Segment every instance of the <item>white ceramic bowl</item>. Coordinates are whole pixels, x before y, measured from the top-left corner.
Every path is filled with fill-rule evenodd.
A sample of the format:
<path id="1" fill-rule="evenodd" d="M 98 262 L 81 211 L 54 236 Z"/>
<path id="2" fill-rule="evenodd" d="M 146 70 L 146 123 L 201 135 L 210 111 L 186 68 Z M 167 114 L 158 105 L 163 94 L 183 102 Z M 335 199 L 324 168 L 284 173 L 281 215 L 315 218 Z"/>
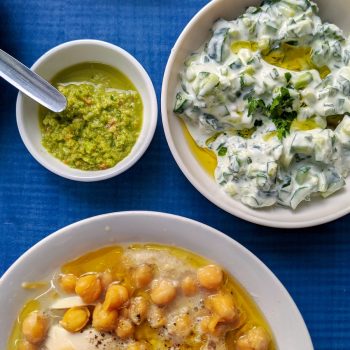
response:
<path id="1" fill-rule="evenodd" d="M 156 126 L 158 109 L 156 96 L 152 82 L 147 73 L 138 61 L 124 50 L 114 45 L 99 40 L 77 40 L 62 44 L 48 51 L 35 62 L 31 69 L 49 81 L 59 72 L 70 66 L 85 62 L 98 62 L 112 66 L 124 73 L 133 83 L 139 92 L 143 102 L 143 122 L 141 131 L 137 141 L 129 155 L 112 168 L 98 171 L 83 171 L 69 167 L 48 153 L 41 143 L 41 133 L 39 125 L 38 113 L 39 105 L 21 93 L 18 94 L 16 110 L 18 128 L 23 141 L 28 150 L 37 161 L 53 173 L 72 180 L 83 181 L 100 181 L 117 175 L 127 170 L 138 161 L 148 147 L 153 137 Z"/>
<path id="2" fill-rule="evenodd" d="M 81 221 L 60 230 L 41 241 L 28 251 L 13 264 L 0 280 L 0 349 L 6 349 L 6 343 L 14 321 L 20 309 L 31 294 L 20 287 L 23 281 L 36 281 L 44 279 L 51 275 L 53 271 L 66 262 L 89 251 L 107 245 L 134 242 L 155 242 L 179 246 L 191 250 L 216 262 L 225 267 L 253 297 L 255 301 L 262 311 L 271 327 L 280 350 L 312 350 L 313 346 L 305 324 L 296 306 L 286 290 L 268 268 L 257 258 L 240 244 L 214 229 L 203 224 L 181 217 L 167 214 L 152 212 L 123 212 L 103 215 Z"/>
<path id="3" fill-rule="evenodd" d="M 164 75 L 162 90 L 162 120 L 166 138 L 172 153 L 177 163 L 190 182 L 209 200 L 222 209 L 236 216 L 251 222 L 267 226 L 286 228 L 297 228 L 317 225 L 331 221 L 349 213 L 350 209 L 350 179 L 348 179 L 346 189 L 324 200 L 314 200 L 310 203 L 302 205 L 295 211 L 280 207 L 265 209 L 252 209 L 244 205 L 239 201 L 230 197 L 222 191 L 211 176 L 203 169 L 189 149 L 179 118 L 173 112 L 176 90 L 178 82 L 178 73 L 182 69 L 185 58 L 202 45 L 209 36 L 209 31 L 216 19 L 221 18 L 232 20 L 244 12 L 247 6 L 260 4 L 261 0 L 214 0 L 201 10 L 190 22 L 183 31 L 171 52 Z M 317 0 L 322 18 L 338 25 L 346 31 L 350 32 L 350 23 L 347 18 L 348 2 L 341 0 Z"/>

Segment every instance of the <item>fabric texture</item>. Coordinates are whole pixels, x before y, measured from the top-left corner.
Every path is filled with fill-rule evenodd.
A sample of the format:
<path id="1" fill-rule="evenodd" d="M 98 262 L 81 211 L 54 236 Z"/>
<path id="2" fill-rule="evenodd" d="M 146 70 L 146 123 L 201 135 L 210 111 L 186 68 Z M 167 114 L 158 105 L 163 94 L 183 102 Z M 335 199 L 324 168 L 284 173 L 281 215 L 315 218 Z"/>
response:
<path id="1" fill-rule="evenodd" d="M 15 112 L 16 90 L 5 82 L 0 81 L 0 240 L 0 276 L 26 250 L 48 234 L 75 221 L 103 213 L 128 210 L 151 210 L 167 212 L 185 216 L 215 227 L 241 243 L 253 252 L 275 273 L 291 294 L 304 317 L 314 342 L 315 350 L 350 349 L 350 237 L 349 233 L 350 217 L 346 217 L 329 224 L 308 229 L 290 231 L 261 227 L 241 220 L 222 211 L 208 201 L 191 185 L 178 168 L 170 152 L 163 133 L 159 110 L 159 121 L 154 139 L 148 151 L 138 163 L 127 172 L 113 179 L 97 183 L 78 183 L 63 179 L 49 172 L 35 161 L 24 147 L 16 127 Z M 141 62 L 152 78 L 160 102 L 161 81 L 168 56 L 178 36 L 186 24 L 207 0 L 110 0 L 86 1 L 1 0 L 0 5 L 0 47 L 31 67 L 35 60 L 49 49 L 63 42 L 75 39 L 88 38 L 101 39 L 115 44 L 127 50 Z"/>

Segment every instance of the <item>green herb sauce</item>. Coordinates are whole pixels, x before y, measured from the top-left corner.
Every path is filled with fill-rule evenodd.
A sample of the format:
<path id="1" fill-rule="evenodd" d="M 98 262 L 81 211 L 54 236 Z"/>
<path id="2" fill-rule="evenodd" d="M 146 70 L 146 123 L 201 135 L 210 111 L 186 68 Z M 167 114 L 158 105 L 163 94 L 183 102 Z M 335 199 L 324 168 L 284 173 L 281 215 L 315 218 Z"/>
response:
<path id="1" fill-rule="evenodd" d="M 124 74 L 112 67 L 98 63 L 82 63 L 68 68 L 57 74 L 51 81 L 67 99 L 67 109 L 60 113 L 53 113 L 44 108 L 40 109 L 39 117 L 42 136 L 42 143 L 49 153 L 70 167 L 88 171 L 95 170 L 101 170 L 113 167 L 130 153 L 137 140 L 141 129 L 143 108 L 141 97 L 133 84 Z"/>

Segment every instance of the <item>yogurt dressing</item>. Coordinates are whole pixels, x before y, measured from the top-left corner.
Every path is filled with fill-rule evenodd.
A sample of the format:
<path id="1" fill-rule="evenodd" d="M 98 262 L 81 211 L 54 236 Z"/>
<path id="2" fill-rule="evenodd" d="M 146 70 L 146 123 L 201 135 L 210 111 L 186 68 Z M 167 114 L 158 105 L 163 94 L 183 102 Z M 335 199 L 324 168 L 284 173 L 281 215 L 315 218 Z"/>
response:
<path id="1" fill-rule="evenodd" d="M 238 198 L 246 205 L 257 208 L 280 204 L 294 209 L 304 200 L 310 200 L 314 193 L 326 198 L 343 187 L 350 168 L 349 156 L 350 118 L 346 115 L 350 110 L 350 42 L 336 25 L 321 22 L 316 4 L 307 0 L 281 0 L 276 2 L 267 0 L 259 7 L 249 7 L 243 15 L 233 21 L 217 20 L 212 29 L 212 37 L 198 51 L 187 58 L 182 72 L 174 110 L 185 122 L 188 129 L 198 146 L 211 150 L 216 154 L 218 163 L 215 172 L 216 182 L 230 195 Z M 342 116 L 342 122 L 334 129 L 328 127 L 327 118 L 335 115 Z"/>

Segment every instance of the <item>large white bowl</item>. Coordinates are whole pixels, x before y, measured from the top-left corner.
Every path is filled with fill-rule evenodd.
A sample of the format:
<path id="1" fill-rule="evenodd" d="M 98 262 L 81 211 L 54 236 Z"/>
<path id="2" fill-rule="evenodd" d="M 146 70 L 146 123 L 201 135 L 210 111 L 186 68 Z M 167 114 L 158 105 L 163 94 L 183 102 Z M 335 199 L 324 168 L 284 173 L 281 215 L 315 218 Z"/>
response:
<path id="1" fill-rule="evenodd" d="M 182 217 L 153 212 L 123 212 L 99 216 L 84 220 L 66 227 L 49 236 L 37 244 L 16 261 L 0 280 L 0 349 L 6 349 L 6 344 L 14 322 L 19 311 L 25 302 L 32 295 L 20 288 L 22 281 L 36 281 L 44 279 L 65 262 L 89 251 L 107 245 L 134 242 L 157 242 L 186 248 L 215 261 L 225 267 L 253 297 L 255 301 L 262 311 L 271 327 L 280 350 L 312 350 L 313 346 L 305 324 L 296 306 L 286 290 L 268 268 L 257 258 L 240 244 L 214 229 L 205 225 Z"/>
<path id="2" fill-rule="evenodd" d="M 166 138 L 174 158 L 188 180 L 209 200 L 219 207 L 236 216 L 251 222 L 268 226 L 284 228 L 296 228 L 312 226 L 328 222 L 350 213 L 350 179 L 345 190 L 334 195 L 324 200 L 314 200 L 310 203 L 302 206 L 295 211 L 280 207 L 265 209 L 252 209 L 244 205 L 239 201 L 230 197 L 222 191 L 211 176 L 203 169 L 189 149 L 179 118 L 173 112 L 177 85 L 179 81 L 178 74 L 186 57 L 202 45 L 209 36 L 209 31 L 216 19 L 221 18 L 232 20 L 244 12 L 247 6 L 260 4 L 261 0 L 214 0 L 202 9 L 190 22 L 183 31 L 173 48 L 167 64 L 164 76 L 162 90 L 162 120 Z M 342 0 L 318 0 L 322 18 L 338 25 L 346 31 L 350 31 L 350 23 L 347 17 L 349 2 Z"/>
<path id="3" fill-rule="evenodd" d="M 113 167 L 105 170 L 93 171 L 87 171 L 71 168 L 47 152 L 41 143 L 41 133 L 39 123 L 39 105 L 35 102 L 21 93 L 18 94 L 16 109 L 18 128 L 23 141 L 28 150 L 37 161 L 53 173 L 72 180 L 89 182 L 103 180 L 120 174 L 128 169 L 137 162 L 147 149 L 153 137 L 156 128 L 158 108 L 155 91 L 151 80 L 141 64 L 131 55 L 120 47 L 103 41 L 86 39 L 71 41 L 55 47 L 47 52 L 35 62 L 31 69 L 49 81 L 58 73 L 64 69 L 76 64 L 87 62 L 96 62 L 106 64 L 123 72 L 134 84 L 141 96 L 143 104 L 143 122 L 140 134 L 129 155 Z"/>

